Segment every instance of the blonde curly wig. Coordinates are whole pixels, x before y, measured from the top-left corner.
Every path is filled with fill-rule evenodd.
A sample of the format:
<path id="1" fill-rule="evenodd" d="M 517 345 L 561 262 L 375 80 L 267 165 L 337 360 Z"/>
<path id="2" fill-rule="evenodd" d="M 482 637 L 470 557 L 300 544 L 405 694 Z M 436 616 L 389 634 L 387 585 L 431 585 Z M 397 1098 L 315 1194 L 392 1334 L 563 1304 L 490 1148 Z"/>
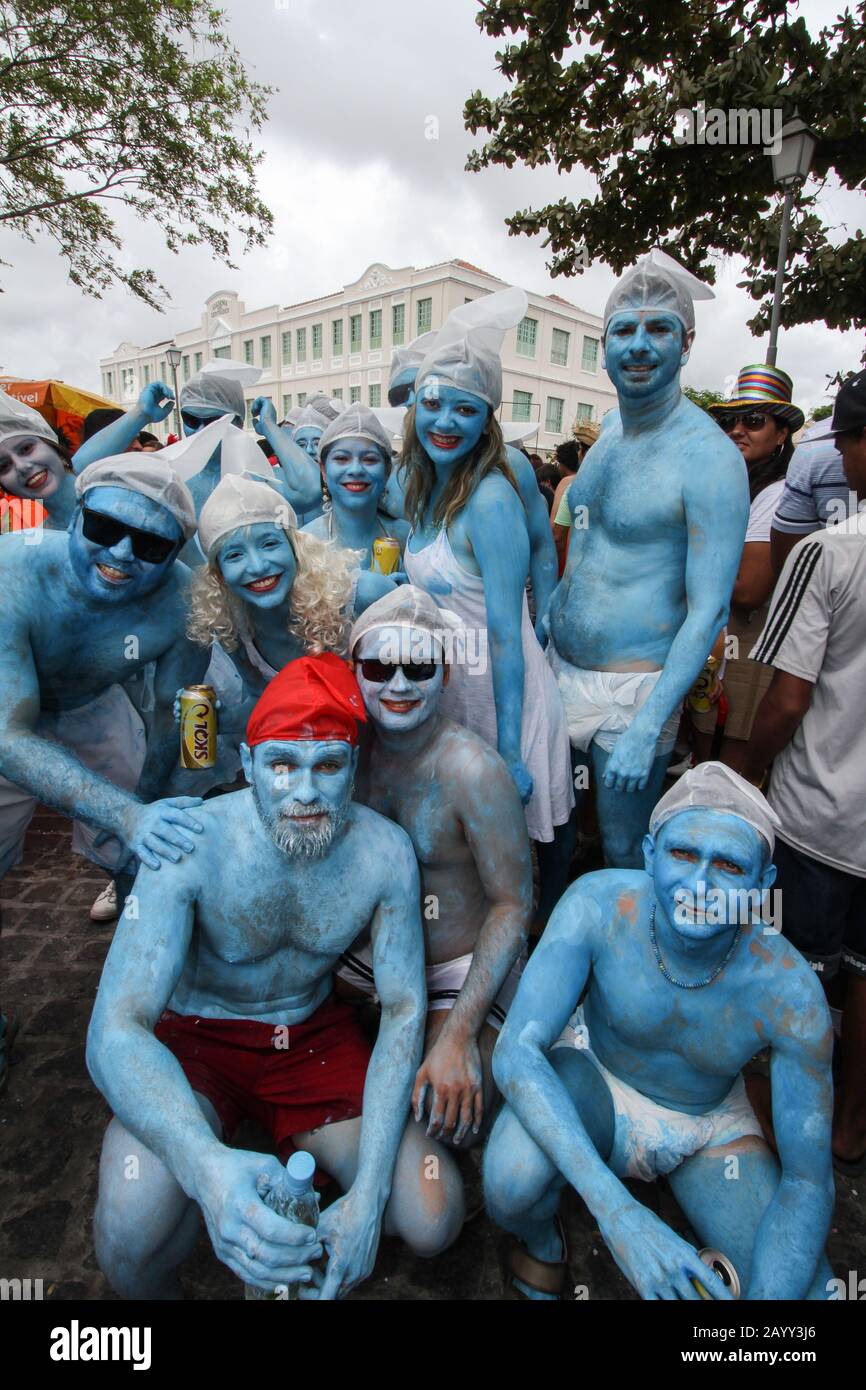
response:
<path id="1" fill-rule="evenodd" d="M 345 655 L 352 618 L 350 607 L 354 579 L 361 555 L 311 535 L 285 529 L 297 563 L 297 573 L 292 587 L 287 631 L 300 641 L 309 655 L 330 651 Z M 208 647 L 216 640 L 227 651 L 235 651 L 242 634 L 253 639 L 254 631 L 250 608 L 229 591 L 222 577 L 217 560 L 213 555 L 206 565 L 196 569 L 193 575 L 187 633 L 193 642 Z"/>

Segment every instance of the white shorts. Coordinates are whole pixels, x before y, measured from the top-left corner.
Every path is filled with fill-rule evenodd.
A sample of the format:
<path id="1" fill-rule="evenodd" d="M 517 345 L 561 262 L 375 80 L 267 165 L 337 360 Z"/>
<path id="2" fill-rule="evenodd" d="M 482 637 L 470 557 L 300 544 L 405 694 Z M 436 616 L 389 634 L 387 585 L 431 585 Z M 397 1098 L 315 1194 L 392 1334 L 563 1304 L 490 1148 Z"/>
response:
<path id="1" fill-rule="evenodd" d="M 426 966 L 428 1012 L 452 1008 L 467 976 L 473 957 L 470 953 L 451 961 Z M 361 947 L 342 953 L 336 975 L 377 1001 L 372 965 L 372 951 L 369 943 Z M 485 1021 L 496 1030 L 500 1030 L 517 990 L 525 963 L 525 957 L 521 956 L 512 967 Z"/>
<path id="2" fill-rule="evenodd" d="M 637 1178 L 650 1181 L 677 1168 L 686 1158 L 704 1148 L 724 1146 L 746 1136 L 764 1137 L 761 1128 L 748 1099 L 742 1075 L 738 1076 L 731 1089 L 715 1109 L 703 1115 L 686 1114 L 652 1101 L 606 1069 L 592 1051 L 582 1006 L 579 1006 L 553 1048 L 576 1046 L 587 1056 L 605 1080 L 611 1095 L 615 1117 L 614 1139 L 607 1166 L 620 1178 Z"/>
<path id="3" fill-rule="evenodd" d="M 556 678 L 565 709 L 569 736 L 572 746 L 585 751 L 594 741 L 603 751 L 612 752 L 618 739 L 630 726 L 639 710 L 647 702 L 661 675 L 661 671 L 639 672 L 613 672 L 581 669 L 573 666 L 560 656 L 551 639 L 547 647 L 547 658 Z M 657 743 L 656 756 L 671 753 L 675 743 L 680 721 L 679 707 L 664 724 Z"/>

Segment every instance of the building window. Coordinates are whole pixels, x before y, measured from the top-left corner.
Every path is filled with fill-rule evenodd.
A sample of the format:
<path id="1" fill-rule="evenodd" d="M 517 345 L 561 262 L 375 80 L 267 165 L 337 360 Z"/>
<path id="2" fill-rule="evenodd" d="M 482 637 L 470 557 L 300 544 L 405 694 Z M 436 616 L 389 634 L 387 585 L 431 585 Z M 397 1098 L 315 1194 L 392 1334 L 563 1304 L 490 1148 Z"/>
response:
<path id="1" fill-rule="evenodd" d="M 229 359 L 230 355 L 230 347 L 222 347 L 214 349 L 214 359 Z"/>
<path id="2" fill-rule="evenodd" d="M 135 383 L 134 370 L 131 368 L 121 368 L 121 387 L 124 398 L 127 398 L 134 394 L 135 388 Z"/>
<path id="3" fill-rule="evenodd" d="M 553 328 L 552 333 L 551 364 L 561 366 L 568 366 L 568 360 L 570 337 L 570 333 L 561 329 Z"/>
<path id="4" fill-rule="evenodd" d="M 392 342 L 394 346 L 399 346 L 404 344 L 405 338 L 405 304 L 399 304 L 392 307 Z"/>
<path id="5" fill-rule="evenodd" d="M 369 344 L 370 349 L 379 349 L 382 345 L 382 309 L 370 310 L 369 327 L 369 335 L 370 339 Z"/>
<path id="6" fill-rule="evenodd" d="M 298 407 L 301 408 L 306 404 L 307 396 L 307 392 L 302 392 L 298 394 Z"/>
<path id="7" fill-rule="evenodd" d="M 270 370 L 272 363 L 272 343 L 270 335 L 260 338 L 260 345 L 261 365 L 264 370 Z"/>
<path id="8" fill-rule="evenodd" d="M 245 340 L 243 343 L 243 359 L 246 364 L 254 364 L 254 340 Z"/>
<path id="9" fill-rule="evenodd" d="M 343 388 L 335 388 L 331 394 L 333 399 L 342 400 L 343 398 Z"/>
<path id="10" fill-rule="evenodd" d="M 562 430 L 564 407 L 564 398 L 548 397 L 547 400 L 545 426 L 546 431 L 559 434 Z"/>
<path id="11" fill-rule="evenodd" d="M 184 383 L 190 379 L 190 359 L 189 355 L 184 355 L 182 358 L 182 375 Z"/>
<path id="12" fill-rule="evenodd" d="M 196 373 L 200 371 L 203 361 L 203 355 L 200 351 L 194 354 L 194 370 Z"/>
<path id="13" fill-rule="evenodd" d="M 518 355 L 529 357 L 534 357 L 536 353 L 536 345 L 538 321 L 528 317 L 524 317 L 517 326 L 516 349 Z"/>
<path id="14" fill-rule="evenodd" d="M 166 361 L 162 360 L 160 367 L 160 380 L 164 382 L 168 382 L 168 370 Z"/>
<path id="15" fill-rule="evenodd" d="M 283 367 L 291 365 L 292 357 L 291 346 L 291 331 L 284 331 L 281 335 L 281 349 L 282 363 Z"/>
<path id="16" fill-rule="evenodd" d="M 292 404 L 293 398 L 291 392 L 282 396 L 282 415 L 284 420 L 292 408 Z"/>
<path id="17" fill-rule="evenodd" d="M 514 391 L 512 406 L 512 421 L 528 421 L 531 419 L 532 397 L 532 393 L 518 390 Z"/>
<path id="18" fill-rule="evenodd" d="M 298 363 L 306 362 L 306 328 L 298 328 L 296 335 L 296 359 Z"/>
<path id="19" fill-rule="evenodd" d="M 105 392 L 110 397 L 113 392 L 113 376 L 111 371 L 105 373 Z"/>
<path id="20" fill-rule="evenodd" d="M 145 387 L 151 382 L 151 366 L 147 364 L 143 366 L 143 383 Z"/>
<path id="21" fill-rule="evenodd" d="M 322 357 L 323 339 L 323 325 L 320 323 L 312 326 L 311 333 L 311 353 L 313 360 L 319 361 Z"/>
<path id="22" fill-rule="evenodd" d="M 584 337 L 583 339 L 581 368 L 584 372 L 593 373 L 597 373 L 598 359 L 599 340 L 589 337 Z"/>
<path id="23" fill-rule="evenodd" d="M 350 352 L 355 353 L 361 351 L 362 345 L 362 314 L 350 315 L 349 321 L 350 327 Z"/>
<path id="24" fill-rule="evenodd" d="M 593 421 L 593 414 L 594 408 L 592 404 L 578 402 L 577 406 L 576 423 L 589 423 Z"/>
<path id="25" fill-rule="evenodd" d="M 338 320 L 332 322 L 332 351 L 334 355 L 341 355 L 343 351 L 343 320 Z"/>
<path id="26" fill-rule="evenodd" d="M 245 421 L 247 428 L 252 428 L 252 398 L 246 400 L 245 407 Z"/>
<path id="27" fill-rule="evenodd" d="M 369 408 L 381 407 L 381 384 L 371 384 L 369 387 Z"/>
<path id="28" fill-rule="evenodd" d="M 430 330 L 432 326 L 432 297 L 418 300 L 417 307 L 417 333 L 419 334 Z"/>
<path id="29" fill-rule="evenodd" d="M 361 390 L 360 386 L 351 386 L 349 389 L 350 395 L 349 399 L 351 404 L 358 403 L 360 402 L 360 398 Z"/>

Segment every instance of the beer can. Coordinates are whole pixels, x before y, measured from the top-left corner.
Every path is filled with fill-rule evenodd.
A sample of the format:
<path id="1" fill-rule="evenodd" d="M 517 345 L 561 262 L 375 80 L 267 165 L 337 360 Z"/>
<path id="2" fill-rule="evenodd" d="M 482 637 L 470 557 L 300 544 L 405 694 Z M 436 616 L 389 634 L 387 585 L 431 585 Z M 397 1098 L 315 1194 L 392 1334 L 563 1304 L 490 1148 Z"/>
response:
<path id="1" fill-rule="evenodd" d="M 697 680 L 691 689 L 687 697 L 687 703 L 689 707 L 697 712 L 707 712 L 711 707 L 719 687 L 718 669 L 720 664 L 717 658 L 709 656 L 706 663 Z"/>
<path id="2" fill-rule="evenodd" d="M 703 1248 L 698 1253 L 699 1258 L 721 1280 L 734 1299 L 739 1299 L 741 1291 L 740 1283 L 736 1270 L 728 1258 L 719 1251 L 711 1248 Z M 710 1295 L 697 1279 L 692 1279 L 692 1283 L 702 1298 L 711 1299 Z"/>
<path id="3" fill-rule="evenodd" d="M 371 569 L 384 575 L 389 575 L 398 569 L 400 558 L 400 545 L 397 539 L 388 536 L 376 538 L 373 543 Z"/>
<path id="4" fill-rule="evenodd" d="M 180 698 L 180 765 L 187 769 L 207 769 L 215 766 L 217 749 L 216 728 L 216 691 L 211 685 L 195 685 L 183 688 Z"/>

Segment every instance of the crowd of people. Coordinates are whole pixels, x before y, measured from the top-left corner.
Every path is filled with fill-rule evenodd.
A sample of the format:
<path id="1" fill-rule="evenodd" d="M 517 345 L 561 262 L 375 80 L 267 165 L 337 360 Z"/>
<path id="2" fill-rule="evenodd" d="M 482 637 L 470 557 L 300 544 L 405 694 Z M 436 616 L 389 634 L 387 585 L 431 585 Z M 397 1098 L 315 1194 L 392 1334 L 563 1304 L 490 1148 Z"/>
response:
<path id="1" fill-rule="evenodd" d="M 40 527 L 0 538 L 0 876 L 21 860 L 27 824 L 40 801 L 74 820 L 73 846 L 107 872 L 92 918 L 117 922 L 89 1023 L 87 1068 L 114 1113 L 104 1140 L 94 1227 L 96 1257 L 113 1290 L 129 1298 L 173 1298 L 202 1216 L 217 1255 L 258 1296 L 298 1287 L 302 1297 L 343 1297 L 372 1271 L 383 1232 L 431 1259 L 449 1246 L 482 1206 L 505 1234 L 503 1298 L 566 1298 L 573 1276 L 558 1206 L 568 1184 L 584 1199 L 619 1267 L 643 1299 L 732 1298 L 731 1282 L 708 1270 L 697 1246 L 722 1252 L 746 1299 L 827 1298 L 832 1275 L 825 1252 L 837 1170 L 852 1176 L 866 1169 L 866 759 L 856 693 L 866 657 L 866 545 L 856 501 L 866 497 L 866 372 L 840 386 L 831 422 L 807 431 L 787 373 L 766 364 L 743 367 L 731 398 L 707 412 L 685 397 L 679 380 L 695 336 L 694 301 L 712 292 L 657 249 L 621 276 L 604 307 L 603 348 L 618 407 L 559 447 L 553 467 L 523 449 L 517 428 L 501 424 L 503 337 L 527 309 L 521 290 L 483 296 L 393 356 L 387 410 L 315 396 L 283 422 L 264 395 L 251 403 L 256 439 L 246 432 L 243 376 L 224 360 L 209 363 L 180 389 L 183 437 L 163 447 L 150 430 L 176 406 L 168 386 L 151 382 L 129 412 L 95 412 L 73 454 L 36 411 L 0 393 L 0 488 L 42 506 Z M 310 1152 L 327 1202 L 315 1229 L 279 1214 L 288 1157 Z M 210 687 L 216 751 L 197 768 L 179 757 L 183 691 Z M 665 1176 L 699 1244 L 680 1237 L 623 1183 Z M 5 1088 L 18 1017 L 5 986 L 0 1031 L 0 1088 Z M 579 824 L 595 826 L 605 867 L 587 871 L 576 851 Z M 237 1146 L 241 1120 L 259 1126 L 262 1152 Z"/>

